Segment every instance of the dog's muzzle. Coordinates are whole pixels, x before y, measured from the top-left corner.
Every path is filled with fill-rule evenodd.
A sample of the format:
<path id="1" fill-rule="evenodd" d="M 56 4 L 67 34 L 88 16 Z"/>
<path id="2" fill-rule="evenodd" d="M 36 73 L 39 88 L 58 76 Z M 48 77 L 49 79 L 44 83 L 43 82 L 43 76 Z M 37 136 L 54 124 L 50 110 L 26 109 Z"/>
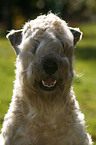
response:
<path id="1" fill-rule="evenodd" d="M 57 81 L 51 76 L 56 73 L 58 69 L 58 65 L 55 60 L 47 59 L 43 64 L 43 69 L 48 76 L 46 79 L 47 80 L 43 80 L 40 82 L 40 86 L 43 90 L 50 91 L 54 90 L 56 87 Z"/>

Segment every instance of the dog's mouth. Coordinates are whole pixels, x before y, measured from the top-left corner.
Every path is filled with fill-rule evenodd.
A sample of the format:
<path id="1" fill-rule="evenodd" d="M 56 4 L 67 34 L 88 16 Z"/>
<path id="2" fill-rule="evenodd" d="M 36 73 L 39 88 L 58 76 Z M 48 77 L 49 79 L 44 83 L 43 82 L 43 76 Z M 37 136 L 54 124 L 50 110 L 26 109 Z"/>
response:
<path id="1" fill-rule="evenodd" d="M 51 78 L 48 78 L 45 80 L 40 81 L 40 88 L 41 88 L 46 91 L 51 91 L 55 89 L 56 87 L 57 81 L 55 79 Z"/>

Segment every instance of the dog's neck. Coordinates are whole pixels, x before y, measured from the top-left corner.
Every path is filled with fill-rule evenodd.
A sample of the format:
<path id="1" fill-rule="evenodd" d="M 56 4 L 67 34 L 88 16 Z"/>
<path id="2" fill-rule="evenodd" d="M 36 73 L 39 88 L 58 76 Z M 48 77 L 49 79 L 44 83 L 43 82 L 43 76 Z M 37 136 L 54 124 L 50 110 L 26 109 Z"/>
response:
<path id="1" fill-rule="evenodd" d="M 66 94 L 63 93 L 53 98 L 50 97 L 52 96 L 46 97 L 48 98 L 40 97 L 39 95 L 39 97 L 35 94 L 28 93 L 28 88 L 26 93 L 25 89 L 26 90 L 24 87 L 24 91 L 22 87 L 21 89 L 21 93 L 20 90 L 20 86 L 19 89 L 19 93 L 15 95 L 17 95 L 18 96 L 13 98 L 19 98 L 17 97 L 21 98 L 18 100 L 21 101 L 23 103 L 24 109 L 25 111 L 27 107 L 28 111 L 29 109 L 28 113 L 32 115 L 33 114 L 37 115 L 38 116 L 46 116 L 44 117 L 51 116 L 58 116 L 58 114 L 72 114 L 72 112 L 70 113 L 71 110 L 74 110 L 74 108 L 73 108 L 75 103 L 77 102 L 75 102 L 74 93 L 72 87 L 67 92 Z M 18 107 L 19 102 L 16 103 L 18 103 L 17 105 Z M 19 99 L 15 100 L 17 99 L 14 100 L 16 101 Z M 68 109 L 71 108 L 70 110 Z"/>

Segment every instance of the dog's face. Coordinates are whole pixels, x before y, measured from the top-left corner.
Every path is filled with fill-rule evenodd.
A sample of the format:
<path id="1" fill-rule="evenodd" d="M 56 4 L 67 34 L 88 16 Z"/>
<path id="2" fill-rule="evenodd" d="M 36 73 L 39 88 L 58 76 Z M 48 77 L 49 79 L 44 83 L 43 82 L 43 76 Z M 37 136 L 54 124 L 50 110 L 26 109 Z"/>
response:
<path id="1" fill-rule="evenodd" d="M 36 94 L 40 93 L 39 94 L 39 96 L 55 96 L 59 94 L 63 94 L 63 95 L 67 93 L 71 85 L 72 80 L 73 76 L 73 66 L 72 66 L 74 47 L 75 45 L 79 39 L 81 34 L 79 30 L 77 29 L 69 28 L 66 23 L 53 14 L 48 14 L 53 16 L 54 18 L 54 23 L 51 22 L 53 21 L 49 19 L 50 22 L 48 22 L 48 16 L 46 16 L 46 20 L 40 16 L 42 18 L 39 22 L 43 24 L 40 27 L 39 24 L 35 27 L 37 23 L 28 22 L 22 30 L 12 31 L 8 34 L 8 37 L 12 45 L 15 49 L 17 56 L 18 54 L 17 61 L 17 76 L 20 80 L 21 84 L 26 88 L 28 88 Z M 38 18 L 34 20 L 35 22 Z M 47 24 L 44 23 L 46 22 Z"/>

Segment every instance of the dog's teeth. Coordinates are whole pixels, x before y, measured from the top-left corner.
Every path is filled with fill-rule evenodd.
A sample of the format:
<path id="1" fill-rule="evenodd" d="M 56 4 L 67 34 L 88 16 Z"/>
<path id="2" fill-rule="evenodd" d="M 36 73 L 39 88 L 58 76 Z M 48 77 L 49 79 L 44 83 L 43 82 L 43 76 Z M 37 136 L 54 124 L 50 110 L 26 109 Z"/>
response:
<path id="1" fill-rule="evenodd" d="M 42 84 L 45 85 L 44 81 L 42 79 Z"/>
<path id="2" fill-rule="evenodd" d="M 54 83 L 49 85 L 45 83 L 46 82 L 42 80 L 42 84 L 46 87 L 50 87 L 48 88 L 54 87 L 55 83 L 56 85 L 56 80 L 53 82 Z"/>
<path id="3" fill-rule="evenodd" d="M 54 82 L 54 86 L 56 83 L 56 79 Z"/>

